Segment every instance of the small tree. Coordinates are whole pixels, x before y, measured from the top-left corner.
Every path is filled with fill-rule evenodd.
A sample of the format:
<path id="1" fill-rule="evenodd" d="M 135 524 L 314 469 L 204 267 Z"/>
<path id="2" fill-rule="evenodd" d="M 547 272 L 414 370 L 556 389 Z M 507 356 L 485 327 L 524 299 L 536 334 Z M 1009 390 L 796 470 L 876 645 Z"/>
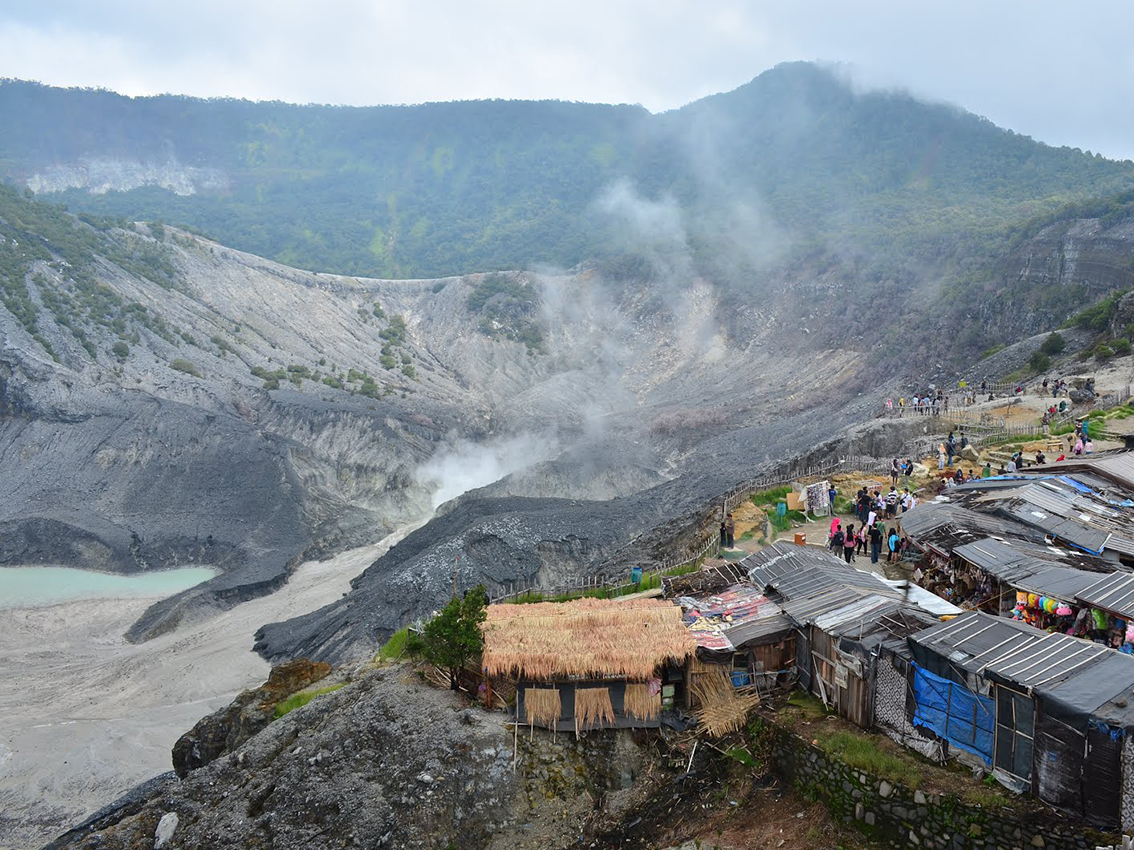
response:
<path id="1" fill-rule="evenodd" d="M 1058 332 L 1052 332 L 1044 341 L 1041 345 L 1039 350 L 1043 353 L 1048 355 L 1055 356 L 1061 353 L 1065 348 L 1066 344 L 1064 338 Z"/>
<path id="2" fill-rule="evenodd" d="M 430 663 L 448 670 L 450 678 L 450 687 L 455 691 L 458 686 L 458 672 L 469 660 L 480 655 L 483 648 L 483 636 L 481 625 L 486 618 L 487 594 L 482 584 L 466 592 L 463 598 L 454 598 L 431 620 L 425 625 L 421 637 L 414 648 Z"/>

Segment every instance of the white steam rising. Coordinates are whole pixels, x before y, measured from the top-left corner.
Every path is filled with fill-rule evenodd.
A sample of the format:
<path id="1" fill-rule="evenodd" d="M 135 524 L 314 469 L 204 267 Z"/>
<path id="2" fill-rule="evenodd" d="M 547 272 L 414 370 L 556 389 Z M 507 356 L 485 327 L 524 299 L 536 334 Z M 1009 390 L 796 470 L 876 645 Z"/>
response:
<path id="1" fill-rule="evenodd" d="M 506 476 L 555 457 L 560 452 L 559 439 L 551 434 L 538 435 L 524 434 L 482 444 L 476 444 L 464 439 L 456 439 L 441 450 L 417 470 L 416 477 L 424 486 L 436 488 L 430 501 L 433 509 L 467 492 L 492 483 Z"/>

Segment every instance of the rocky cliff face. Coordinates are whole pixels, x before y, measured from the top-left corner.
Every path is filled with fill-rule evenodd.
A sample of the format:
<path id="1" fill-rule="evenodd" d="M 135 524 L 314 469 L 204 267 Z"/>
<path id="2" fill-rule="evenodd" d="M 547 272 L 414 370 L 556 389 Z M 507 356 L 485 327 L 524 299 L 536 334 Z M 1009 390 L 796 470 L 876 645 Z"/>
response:
<path id="1" fill-rule="evenodd" d="M 0 559 L 7 563 L 58 563 L 128 572 L 198 562 L 218 566 L 221 576 L 152 608 L 130 632 L 138 640 L 282 585 L 296 561 L 371 542 L 441 505 L 441 515 L 374 564 L 356 583 L 357 593 L 319 613 L 261 631 L 259 647 L 266 656 L 342 659 L 437 605 L 457 585 L 556 582 L 573 575 L 616 572 L 655 557 L 655 549 L 700 531 L 712 500 L 769 463 L 807 450 L 872 413 L 878 388 L 910 365 L 866 369 L 871 329 L 841 330 L 834 348 L 824 332 L 824 294 L 741 304 L 701 281 L 607 280 L 591 269 L 558 274 L 508 273 L 400 282 L 300 272 L 163 226 L 95 229 L 71 219 L 57 239 L 80 233 L 87 256 L 49 243 L 28 266 L 23 289 L 9 280 L 0 311 L 0 448 L 12 472 L 0 484 Z M 1134 225 L 1077 221 L 1047 228 L 1006 260 L 1007 275 L 1028 297 L 997 315 L 1005 327 L 1036 325 L 1045 296 L 1044 320 L 1059 321 L 1081 298 L 1130 283 Z M 11 235 L 0 247 L 12 251 L 36 236 L 0 222 Z"/>
<path id="2" fill-rule="evenodd" d="M 1107 222 L 1099 219 L 1067 219 L 1047 226 L 1012 250 L 1002 265 L 1000 286 L 979 309 L 991 328 L 995 328 L 997 337 L 1008 341 L 1056 326 L 1068 315 L 1090 305 L 1110 293 L 1134 288 L 1134 221 Z"/>
<path id="3" fill-rule="evenodd" d="M 365 582 L 380 601 L 366 639 L 430 609 L 451 585 L 452 564 L 461 554 L 459 582 L 507 582 L 614 568 L 612 559 L 653 525 L 694 509 L 761 463 L 803 446 L 819 420 L 810 401 L 822 389 L 830 402 L 857 359 L 850 351 L 802 370 L 774 353 L 784 326 L 739 313 L 722 323 L 717 293 L 701 283 L 659 299 L 647 282 L 610 286 L 593 272 L 553 275 L 508 273 L 424 281 L 378 281 L 300 272 L 168 228 L 94 229 L 66 223 L 102 252 L 81 258 L 65 249 L 37 255 L 17 296 L 39 311 L 33 325 L 12 301 L 0 313 L 0 448 L 13 470 L 0 485 L 0 558 L 7 563 L 56 563 L 126 572 L 196 563 L 216 565 L 221 576 L 152 608 L 130 632 L 138 640 L 283 585 L 295 561 L 374 541 L 455 495 L 503 479 L 418 534 L 410 555 L 374 565 Z M 269 650 L 289 628 L 262 643 L 273 657 L 288 653 L 291 643 Z M 117 306 L 94 322 L 100 298 Z"/>
<path id="4" fill-rule="evenodd" d="M 248 847 L 300 848 L 342 846 L 417 848 L 539 848 L 575 846 L 596 811 L 620 812 L 650 791 L 658 777 L 670 773 L 647 746 L 638 746 L 629 732 L 621 731 L 573 742 L 561 735 L 556 743 L 542 733 L 517 740 L 500 713 L 466 707 L 455 694 L 425 686 L 403 667 L 362 673 L 353 683 L 295 710 L 182 781 L 171 775 L 122 799 L 50 844 L 49 848 Z"/>
<path id="5" fill-rule="evenodd" d="M 223 191 L 228 188 L 228 179 L 221 169 L 185 166 L 172 159 L 143 161 L 138 160 L 99 156 L 79 158 L 75 163 L 48 166 L 31 174 L 26 180 L 26 186 L 36 193 L 51 193 L 74 189 L 79 189 L 98 195 L 111 191 L 124 192 L 149 186 L 161 187 L 179 196 L 189 196 L 201 191 Z"/>

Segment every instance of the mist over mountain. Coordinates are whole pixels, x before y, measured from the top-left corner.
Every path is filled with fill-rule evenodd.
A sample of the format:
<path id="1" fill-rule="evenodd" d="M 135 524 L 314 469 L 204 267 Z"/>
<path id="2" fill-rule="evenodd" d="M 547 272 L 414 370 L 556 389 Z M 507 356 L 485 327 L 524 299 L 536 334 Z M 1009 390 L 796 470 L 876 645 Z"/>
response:
<path id="1" fill-rule="evenodd" d="M 103 91 L 57 89 L 12 80 L 0 85 L 0 109 L 10 128 L 0 140 L 0 175 L 61 199 L 75 209 L 191 225 L 239 249 L 312 270 L 386 277 L 430 277 L 506 268 L 567 267 L 598 258 L 639 258 L 646 249 L 599 200 L 618 185 L 644 205 L 668 205 L 685 228 L 696 271 L 719 283 L 742 286 L 769 261 L 820 251 L 878 253 L 890 268 L 899 268 L 903 251 L 946 256 L 1002 233 L 1007 223 L 1056 209 L 1067 202 L 1109 194 L 1134 185 L 1134 166 L 1032 141 L 955 107 L 921 102 L 899 91 L 858 91 L 831 69 L 805 63 L 778 66 L 735 90 L 656 116 L 639 107 L 557 102 L 487 101 L 359 108 L 172 97 L 129 98 Z M 737 235 L 749 250 L 736 251 Z"/>

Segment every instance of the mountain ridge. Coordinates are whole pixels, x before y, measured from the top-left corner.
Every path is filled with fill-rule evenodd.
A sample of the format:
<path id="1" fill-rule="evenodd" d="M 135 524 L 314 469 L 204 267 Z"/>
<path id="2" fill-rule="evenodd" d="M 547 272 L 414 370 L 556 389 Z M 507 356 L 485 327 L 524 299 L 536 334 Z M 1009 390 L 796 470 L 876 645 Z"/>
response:
<path id="1" fill-rule="evenodd" d="M 650 244 L 626 230 L 624 212 L 673 202 L 698 270 L 720 283 L 759 271 L 766 263 L 746 257 L 725 270 L 711 258 L 776 226 L 791 243 L 849 243 L 884 254 L 887 240 L 912 245 L 947 234 L 998 233 L 1002 220 L 1021 218 L 1134 186 L 1134 166 L 1036 142 L 955 107 L 924 103 L 905 93 L 855 91 L 833 72 L 807 63 L 788 63 L 738 88 L 656 115 L 638 107 L 542 101 L 467 101 L 416 106 L 330 107 L 159 97 L 135 100 L 99 92 L 67 91 L 21 83 L 0 84 L 0 114 L 10 116 L 14 132 L 0 142 L 0 175 L 13 182 L 66 189 L 60 196 L 74 208 L 137 219 L 162 219 L 224 234 L 226 243 L 294 266 L 378 277 L 428 277 L 550 264 L 564 269 L 598 257 L 649 253 Z M 172 190 L 150 185 L 92 195 L 67 181 L 116 179 L 129 188 L 147 167 Z M 604 195 L 622 180 L 634 191 L 621 212 L 604 208 Z M 160 177 L 160 166 L 172 161 L 194 171 Z M 177 195 L 175 187 L 196 181 L 192 194 Z M 125 159 L 115 167 L 105 161 L 111 154 Z"/>

